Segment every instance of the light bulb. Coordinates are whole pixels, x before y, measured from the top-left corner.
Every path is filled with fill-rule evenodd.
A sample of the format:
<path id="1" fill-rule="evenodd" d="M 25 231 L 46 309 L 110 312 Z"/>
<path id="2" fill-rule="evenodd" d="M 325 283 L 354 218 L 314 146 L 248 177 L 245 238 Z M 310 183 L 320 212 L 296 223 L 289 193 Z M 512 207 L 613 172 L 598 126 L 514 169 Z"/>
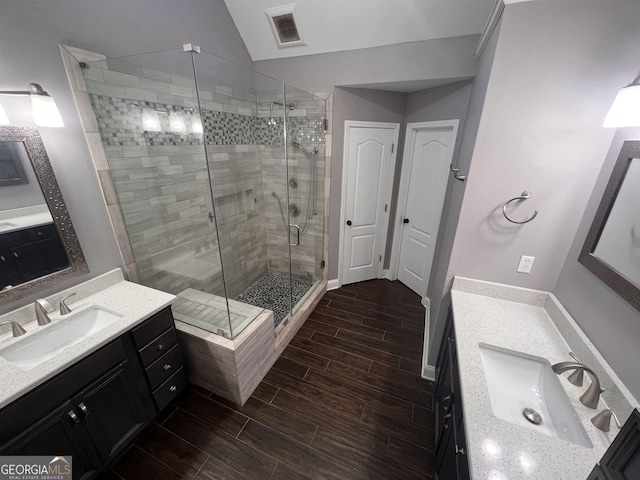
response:
<path id="1" fill-rule="evenodd" d="M 640 84 L 633 84 L 619 90 L 617 95 L 612 105 L 604 122 L 603 126 L 610 128 L 636 126 L 640 126 Z"/>
<path id="2" fill-rule="evenodd" d="M 53 98 L 47 95 L 42 95 L 32 94 L 31 97 L 33 114 L 35 123 L 37 126 L 48 127 L 64 127 L 64 124 L 57 107 Z"/>
<path id="3" fill-rule="evenodd" d="M 0 125 L 10 125 L 10 122 L 7 116 L 5 111 L 2 106 L 1 104 L 0 106 Z"/>

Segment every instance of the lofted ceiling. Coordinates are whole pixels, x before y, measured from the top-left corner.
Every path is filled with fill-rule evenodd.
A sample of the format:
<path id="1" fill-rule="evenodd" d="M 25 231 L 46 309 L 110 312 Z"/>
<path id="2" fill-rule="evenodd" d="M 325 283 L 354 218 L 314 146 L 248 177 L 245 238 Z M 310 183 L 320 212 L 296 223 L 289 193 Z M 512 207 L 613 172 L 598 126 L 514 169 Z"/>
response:
<path id="1" fill-rule="evenodd" d="M 479 34 L 483 31 L 495 0 L 272 0 L 224 0 L 236 26 L 251 56 L 254 61 L 359 49 L 442 38 Z M 279 47 L 264 10 L 296 3 L 294 14 L 304 45 Z"/>

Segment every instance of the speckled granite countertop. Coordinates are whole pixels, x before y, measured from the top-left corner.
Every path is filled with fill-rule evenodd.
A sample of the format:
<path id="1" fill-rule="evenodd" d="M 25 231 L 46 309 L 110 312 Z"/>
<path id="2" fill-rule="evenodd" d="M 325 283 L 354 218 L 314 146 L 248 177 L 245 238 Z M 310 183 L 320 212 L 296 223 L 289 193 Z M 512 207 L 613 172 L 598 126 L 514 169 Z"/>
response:
<path id="1" fill-rule="evenodd" d="M 73 292 L 78 293 L 67 302 L 73 313 L 63 318 L 68 318 L 74 313 L 78 313 L 91 306 L 98 306 L 123 316 L 93 335 L 66 349 L 56 356 L 26 371 L 21 370 L 0 356 L 0 409 L 22 395 L 59 373 L 172 303 L 175 296 L 124 280 L 120 269 L 106 274 L 47 298 L 56 309 L 60 298 L 64 295 Z M 14 339 L 10 333 L 0 336 L 0 349 L 5 347 L 52 326 L 61 318 L 57 312 L 50 315 L 51 324 L 44 326 L 37 326 L 33 304 L 0 316 L 0 322 L 11 320 L 17 321 L 27 330 L 27 334 Z"/>
<path id="2" fill-rule="evenodd" d="M 553 294 L 456 277 L 452 289 L 452 301 L 461 387 L 461 392 L 471 476 L 473 480 L 539 479 L 544 480 L 585 480 L 594 466 L 600 459 L 617 432 L 614 424 L 608 435 L 595 428 L 589 419 L 607 406 L 613 410 L 623 423 L 637 404 L 635 400 Z M 560 380 L 593 445 L 588 448 L 509 423 L 494 416 L 491 405 L 478 346 L 479 342 L 545 358 L 552 364 L 571 360 L 567 353 L 572 350 L 583 363 L 595 370 L 605 391 L 596 410 L 587 408 L 579 402 L 579 397 L 589 385 L 588 379 L 581 388 L 570 384 L 563 373 Z"/>

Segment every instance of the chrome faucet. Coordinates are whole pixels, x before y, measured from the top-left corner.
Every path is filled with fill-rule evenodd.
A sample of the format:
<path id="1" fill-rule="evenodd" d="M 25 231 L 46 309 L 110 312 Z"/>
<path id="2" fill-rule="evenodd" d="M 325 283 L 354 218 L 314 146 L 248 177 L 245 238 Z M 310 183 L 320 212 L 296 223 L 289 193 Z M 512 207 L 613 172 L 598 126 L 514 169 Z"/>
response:
<path id="1" fill-rule="evenodd" d="M 605 390 L 601 389 L 599 380 L 594 371 L 588 367 L 578 362 L 561 362 L 552 366 L 553 372 L 559 375 L 569 370 L 576 370 L 585 371 L 590 374 L 592 380 L 591 384 L 585 392 L 580 397 L 580 401 L 586 406 L 593 409 L 597 408 L 600 396 L 600 394 Z M 569 379 L 574 384 L 581 386 L 583 382 L 581 378 L 572 374 Z"/>
<path id="2" fill-rule="evenodd" d="M 69 298 L 77 294 L 75 292 L 63 297 L 60 301 L 60 313 L 61 315 L 65 315 L 71 313 L 71 308 L 67 306 L 66 301 Z"/>
<path id="3" fill-rule="evenodd" d="M 21 325 L 14 321 L 5 321 L 7 322 L 0 323 L 0 326 L 7 325 L 11 325 L 13 338 L 14 337 L 18 337 L 25 334 L 27 332 L 26 331 Z"/>
<path id="4" fill-rule="evenodd" d="M 36 313 L 37 323 L 41 326 L 49 324 L 51 321 L 49 317 L 49 314 L 54 312 L 54 309 L 48 301 L 44 299 L 37 299 L 34 304 Z"/>

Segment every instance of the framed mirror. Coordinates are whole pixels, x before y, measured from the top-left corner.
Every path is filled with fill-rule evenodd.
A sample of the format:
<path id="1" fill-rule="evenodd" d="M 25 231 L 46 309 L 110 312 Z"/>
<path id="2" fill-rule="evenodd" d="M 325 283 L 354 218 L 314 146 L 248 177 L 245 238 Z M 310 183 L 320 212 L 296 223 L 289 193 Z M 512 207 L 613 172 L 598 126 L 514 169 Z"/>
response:
<path id="1" fill-rule="evenodd" d="M 579 262 L 605 283 L 635 308 L 640 311 L 640 141 L 626 141 L 623 145 L 579 257 Z"/>
<path id="2" fill-rule="evenodd" d="M 60 282 L 89 272 L 87 265 L 41 138 L 37 129 L 25 127 L 0 127 L 0 305 L 7 304 L 36 291 L 48 288 Z"/>

